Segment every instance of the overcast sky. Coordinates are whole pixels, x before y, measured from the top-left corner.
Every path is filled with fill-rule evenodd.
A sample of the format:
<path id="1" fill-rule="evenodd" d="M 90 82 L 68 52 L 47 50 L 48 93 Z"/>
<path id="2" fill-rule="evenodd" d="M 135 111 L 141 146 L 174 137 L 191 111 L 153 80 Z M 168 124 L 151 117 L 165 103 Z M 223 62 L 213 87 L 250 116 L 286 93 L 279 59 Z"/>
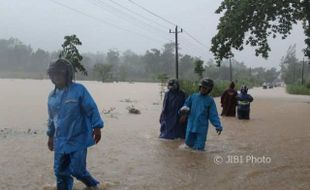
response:
<path id="1" fill-rule="evenodd" d="M 174 30 L 174 25 L 168 22 L 176 24 L 183 28 L 184 32 L 179 34 L 180 53 L 201 57 L 204 61 L 213 58 L 207 47 L 211 47 L 211 39 L 216 33 L 216 28 L 219 21 L 219 16 L 214 13 L 217 8 L 220 4 L 221 0 L 134 0 L 130 1 L 128 0 L 0 0 L 0 39 L 7 39 L 11 37 L 18 38 L 23 42 L 30 45 L 35 49 L 40 48 L 51 51 L 60 49 L 64 35 L 76 34 L 82 42 L 84 44 L 79 48 L 81 52 L 106 52 L 110 49 L 117 49 L 123 51 L 130 49 L 137 53 L 142 54 L 148 49 L 155 48 L 161 49 L 165 43 L 174 41 L 174 34 L 169 33 L 169 29 Z M 302 48 L 305 48 L 304 41 L 305 36 L 301 26 L 294 26 L 292 33 L 286 40 L 274 39 L 270 41 L 272 51 L 268 60 L 256 57 L 253 48 L 247 47 L 243 52 L 237 52 L 235 58 L 239 61 L 245 62 L 247 66 L 256 67 L 275 67 L 279 68 L 281 57 L 285 55 L 289 45 L 296 44 L 298 58 L 303 59 Z M 149 10 L 167 20 L 166 22 L 138 7 L 137 4 Z"/>

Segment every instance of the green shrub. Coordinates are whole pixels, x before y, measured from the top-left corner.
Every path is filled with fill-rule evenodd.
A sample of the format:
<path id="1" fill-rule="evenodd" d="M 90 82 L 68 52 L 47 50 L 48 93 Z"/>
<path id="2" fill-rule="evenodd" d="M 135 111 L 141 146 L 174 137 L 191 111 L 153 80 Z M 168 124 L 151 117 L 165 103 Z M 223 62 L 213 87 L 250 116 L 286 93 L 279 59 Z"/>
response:
<path id="1" fill-rule="evenodd" d="M 195 81 L 181 80 L 180 82 L 179 80 L 180 86 L 180 88 L 188 95 L 190 95 L 196 92 L 198 92 L 199 84 L 199 82 Z"/>
<path id="2" fill-rule="evenodd" d="M 305 85 L 291 84 L 292 85 L 287 85 L 286 87 L 286 91 L 290 94 L 306 95 L 310 95 L 310 87 L 309 85 Z"/>
<path id="3" fill-rule="evenodd" d="M 183 80 L 181 81 L 180 82 L 180 88 L 188 95 L 190 95 L 194 93 L 198 92 L 199 88 L 199 82 L 197 81 L 193 81 Z M 222 96 L 221 95 L 224 90 L 228 88 L 230 82 L 228 81 L 215 81 L 214 87 L 210 95 L 214 97 Z"/>
<path id="4" fill-rule="evenodd" d="M 180 88 L 188 95 L 190 95 L 196 92 L 198 92 L 199 87 L 199 83 L 198 81 L 194 81 L 182 80 L 180 82 Z M 217 80 L 215 81 L 214 82 L 214 87 L 210 95 L 214 97 L 218 97 L 229 87 L 230 81 L 224 80 Z M 239 81 L 236 83 L 235 81 L 235 88 L 237 91 L 240 90 L 241 86 L 243 85 L 247 85 L 248 88 L 251 88 L 256 85 L 255 84 L 251 82 L 245 81 Z"/>

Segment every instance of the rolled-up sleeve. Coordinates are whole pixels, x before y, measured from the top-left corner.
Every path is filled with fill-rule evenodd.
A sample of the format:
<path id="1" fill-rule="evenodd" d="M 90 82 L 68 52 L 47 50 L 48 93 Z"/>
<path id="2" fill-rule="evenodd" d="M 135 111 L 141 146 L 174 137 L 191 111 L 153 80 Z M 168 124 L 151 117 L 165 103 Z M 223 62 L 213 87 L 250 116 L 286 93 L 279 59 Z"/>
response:
<path id="1" fill-rule="evenodd" d="M 212 98 L 211 102 L 209 114 L 209 119 L 214 127 L 217 129 L 219 129 L 223 130 L 223 128 L 220 121 L 220 118 L 219 118 L 217 110 L 216 105 L 213 99 Z"/>
<path id="2" fill-rule="evenodd" d="M 55 132 L 55 128 L 53 120 L 53 118 L 50 107 L 48 104 L 48 114 L 47 129 L 47 136 L 52 137 L 53 137 Z"/>
<path id="3" fill-rule="evenodd" d="M 91 96 L 85 87 L 84 86 L 81 100 L 81 105 L 83 112 L 83 114 L 86 114 L 91 124 L 92 128 L 102 128 L 104 127 L 104 123 L 101 117 L 96 104 Z"/>

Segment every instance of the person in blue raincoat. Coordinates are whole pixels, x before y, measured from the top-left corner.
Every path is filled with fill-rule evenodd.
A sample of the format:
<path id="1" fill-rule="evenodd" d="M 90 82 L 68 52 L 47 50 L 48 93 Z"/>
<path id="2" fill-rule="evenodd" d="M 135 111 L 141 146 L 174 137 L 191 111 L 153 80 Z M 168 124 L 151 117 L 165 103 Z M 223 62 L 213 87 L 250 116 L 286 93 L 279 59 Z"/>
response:
<path id="1" fill-rule="evenodd" d="M 187 98 L 183 106 L 180 110 L 182 115 L 180 119 L 182 123 L 188 116 L 188 120 L 186 132 L 185 144 L 192 149 L 197 150 L 203 151 L 205 147 L 205 143 L 207 139 L 208 130 L 209 124 L 209 119 L 215 128 L 219 136 L 223 129 L 218 114 L 217 110 L 216 105 L 213 98 L 208 94 L 212 91 L 214 84 L 213 80 L 206 78 L 208 79 L 202 79 L 199 86 L 199 92 L 194 94 Z"/>
<path id="2" fill-rule="evenodd" d="M 185 101 L 186 97 L 186 95 L 180 88 L 179 82 L 175 79 L 172 79 L 168 81 L 168 85 L 167 86 L 169 90 L 165 93 L 163 104 L 163 108 L 160 117 L 160 138 L 168 139 L 185 138 L 185 133 L 186 125 L 184 124 L 179 123 L 179 111 L 180 109 L 183 105 Z"/>
<path id="3" fill-rule="evenodd" d="M 50 64 L 47 72 L 52 82 L 55 86 L 54 90 L 49 94 L 48 101 L 48 112 L 49 116 L 48 121 L 48 129 L 47 133 L 48 137 L 48 146 L 49 150 L 54 151 L 54 171 L 56 178 L 58 190 L 71 190 L 73 187 L 73 177 L 79 180 L 87 186 L 96 189 L 99 183 L 86 169 L 87 148 L 99 142 L 101 138 L 101 129 L 104 125 L 103 121 L 100 116 L 98 109 L 93 99 L 85 87 L 81 84 L 73 82 L 73 68 L 70 62 L 65 59 L 58 59 L 58 60 Z"/>
<path id="4" fill-rule="evenodd" d="M 238 94 L 236 98 L 237 100 L 237 111 L 238 119 L 243 120 L 249 120 L 250 118 L 250 104 L 253 100 L 253 98 L 249 93 L 248 95 L 248 90 L 247 86 L 244 85 L 241 87 L 240 94 Z"/>

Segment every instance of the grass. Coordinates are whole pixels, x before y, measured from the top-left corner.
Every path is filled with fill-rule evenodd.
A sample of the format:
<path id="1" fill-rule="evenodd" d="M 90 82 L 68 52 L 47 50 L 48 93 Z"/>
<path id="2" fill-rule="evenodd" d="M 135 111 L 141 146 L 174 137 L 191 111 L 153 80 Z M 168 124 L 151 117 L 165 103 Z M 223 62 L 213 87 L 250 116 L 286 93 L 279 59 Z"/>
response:
<path id="1" fill-rule="evenodd" d="M 286 91 L 290 94 L 305 95 L 310 95 L 310 84 L 304 85 L 294 84 L 290 84 L 292 85 L 287 85 L 286 87 Z"/>
<path id="2" fill-rule="evenodd" d="M 183 91 L 188 95 L 198 92 L 199 86 L 199 82 L 195 81 L 182 80 L 181 82 L 180 80 L 180 86 Z M 219 80 L 214 82 L 214 87 L 210 95 L 214 97 L 218 97 L 229 87 L 230 81 Z M 254 83 L 247 83 L 243 81 L 239 81 L 238 83 L 235 83 L 235 88 L 236 90 L 240 90 L 241 86 L 244 84 L 246 84 L 248 88 L 252 88 L 254 85 Z"/>
<path id="3" fill-rule="evenodd" d="M 195 81 L 191 81 L 183 80 L 184 81 L 180 81 L 180 86 L 183 91 L 188 95 L 190 95 L 199 91 L 199 82 Z M 216 97 L 221 96 L 221 95 L 225 89 L 226 90 L 229 85 L 230 82 L 228 81 L 215 81 L 215 84 L 213 90 L 212 90 L 210 95 L 214 97 Z"/>

